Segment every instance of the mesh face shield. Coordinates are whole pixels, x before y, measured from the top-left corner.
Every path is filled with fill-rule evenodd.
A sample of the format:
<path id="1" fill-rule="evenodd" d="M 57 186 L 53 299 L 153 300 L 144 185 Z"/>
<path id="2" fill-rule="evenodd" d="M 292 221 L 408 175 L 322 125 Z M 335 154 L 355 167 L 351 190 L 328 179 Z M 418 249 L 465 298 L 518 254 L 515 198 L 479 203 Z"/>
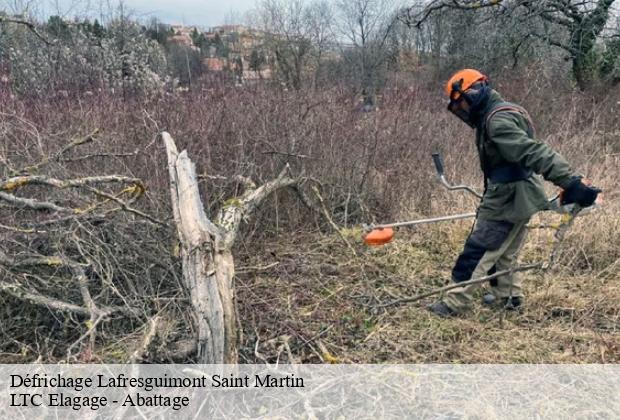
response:
<path id="1" fill-rule="evenodd" d="M 449 103 L 447 109 L 456 116 L 472 128 L 475 128 L 476 126 L 473 116 L 477 115 L 477 113 L 488 98 L 490 89 L 486 80 L 478 82 L 465 91 L 462 88 L 463 81 L 462 79 L 453 83 Z M 467 107 L 463 107 L 463 102 L 467 103 Z"/>
<path id="2" fill-rule="evenodd" d="M 470 127 L 475 128 L 475 124 L 470 120 L 470 113 L 461 107 L 461 103 L 465 100 L 462 96 L 455 101 L 451 100 L 448 105 L 447 109 L 461 120 L 470 126 Z"/>

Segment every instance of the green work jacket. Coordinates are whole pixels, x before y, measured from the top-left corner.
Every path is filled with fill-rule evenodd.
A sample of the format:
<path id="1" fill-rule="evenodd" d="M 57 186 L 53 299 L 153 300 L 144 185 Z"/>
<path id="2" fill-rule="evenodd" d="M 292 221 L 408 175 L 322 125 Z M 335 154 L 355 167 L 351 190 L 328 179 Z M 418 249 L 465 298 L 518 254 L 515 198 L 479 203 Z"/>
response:
<path id="1" fill-rule="evenodd" d="M 523 168 L 533 171 L 534 175 L 526 179 L 512 182 L 494 183 L 487 179 L 487 187 L 478 210 L 478 217 L 482 219 L 515 222 L 529 219 L 535 212 L 548 209 L 548 200 L 543 188 L 543 183 L 540 176 L 562 188 L 569 184 L 573 175 L 573 169 L 563 157 L 541 141 L 534 138 L 533 130 L 524 114 L 515 110 L 502 110 L 492 114 L 493 109 L 501 105 L 503 100 L 497 92 L 493 90 L 488 103 L 483 114 L 482 123 L 476 131 L 476 141 L 481 167 L 485 173 L 495 168 L 509 164 L 519 163 Z"/>

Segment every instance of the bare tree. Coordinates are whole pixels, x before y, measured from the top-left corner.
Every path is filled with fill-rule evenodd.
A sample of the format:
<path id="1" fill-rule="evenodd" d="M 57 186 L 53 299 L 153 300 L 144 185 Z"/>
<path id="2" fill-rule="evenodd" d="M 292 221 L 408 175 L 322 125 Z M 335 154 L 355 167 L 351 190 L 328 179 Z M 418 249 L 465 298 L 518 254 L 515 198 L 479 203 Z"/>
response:
<path id="1" fill-rule="evenodd" d="M 549 45 L 559 48 L 568 53 L 567 59 L 571 61 L 573 77 L 580 88 L 586 88 L 593 76 L 593 54 L 597 41 L 603 33 L 608 23 L 615 0 L 543 0 L 539 1 L 519 0 L 486 0 L 482 1 L 462 0 L 433 0 L 420 9 L 419 3 L 403 10 L 401 18 L 411 26 L 419 28 L 432 16 L 443 13 L 447 10 L 455 10 L 462 13 L 491 10 L 491 14 L 483 14 L 483 19 L 495 18 L 500 20 L 505 26 L 519 26 L 524 32 L 520 41 L 512 44 L 514 58 L 528 38 L 541 40 Z M 472 31 L 478 30 L 477 25 L 473 25 Z"/>
<path id="2" fill-rule="evenodd" d="M 308 75 L 314 72 L 313 81 L 316 85 L 317 78 L 320 74 L 325 52 L 329 49 L 333 40 L 333 11 L 331 5 L 325 0 L 318 0 L 311 2 L 303 0 L 264 0 L 258 5 L 257 16 L 258 22 L 265 34 L 265 43 L 264 48 L 274 60 L 277 72 L 287 85 L 295 89 L 300 89 Z"/>
<path id="3" fill-rule="evenodd" d="M 311 44 L 308 34 L 309 28 L 304 19 L 305 9 L 303 0 L 263 0 L 259 5 L 259 17 L 262 28 L 265 32 L 265 40 L 266 48 L 272 52 L 278 72 L 286 84 L 295 89 L 300 89 L 302 84 L 302 75 L 311 51 Z"/>
<path id="4" fill-rule="evenodd" d="M 339 0 L 337 3 L 340 34 L 349 44 L 344 47 L 343 55 L 353 69 L 354 74 L 358 75 L 358 84 L 364 95 L 365 105 L 374 106 L 374 93 L 381 83 L 384 73 L 383 69 L 388 59 L 390 52 L 387 47 L 390 34 L 395 26 L 396 9 L 394 0 Z"/>
<path id="5" fill-rule="evenodd" d="M 322 72 L 322 67 L 324 62 L 325 54 L 331 47 L 335 40 L 333 27 L 335 23 L 333 6 L 325 0 L 319 0 L 310 4 L 305 11 L 305 19 L 309 28 L 308 35 L 312 44 L 312 55 L 314 63 L 314 84 L 316 85 Z"/>

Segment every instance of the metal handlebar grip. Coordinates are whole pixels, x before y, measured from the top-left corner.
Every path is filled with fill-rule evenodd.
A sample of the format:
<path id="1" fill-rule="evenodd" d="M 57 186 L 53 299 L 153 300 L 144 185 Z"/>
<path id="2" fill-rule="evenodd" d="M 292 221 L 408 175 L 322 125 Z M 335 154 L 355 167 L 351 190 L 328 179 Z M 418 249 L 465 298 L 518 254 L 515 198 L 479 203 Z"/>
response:
<path id="1" fill-rule="evenodd" d="M 432 156 L 436 170 L 440 177 L 444 175 L 444 170 L 443 161 L 442 157 L 440 153 L 433 153 Z"/>

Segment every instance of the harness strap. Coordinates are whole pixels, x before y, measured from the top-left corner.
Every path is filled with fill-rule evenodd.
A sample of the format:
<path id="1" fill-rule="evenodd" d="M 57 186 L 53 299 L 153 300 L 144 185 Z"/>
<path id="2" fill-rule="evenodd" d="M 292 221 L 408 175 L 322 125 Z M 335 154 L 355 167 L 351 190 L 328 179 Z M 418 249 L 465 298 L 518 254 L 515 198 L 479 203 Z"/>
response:
<path id="1" fill-rule="evenodd" d="M 494 183 L 505 183 L 518 181 L 528 179 L 534 172 L 518 163 L 511 163 L 497 168 L 487 168 L 485 171 L 485 192 L 486 188 L 487 179 Z M 504 102 L 490 111 L 485 118 L 484 131 L 484 137 L 486 141 L 490 141 L 487 130 L 488 125 L 492 117 L 496 115 L 498 112 L 507 111 L 517 112 L 525 118 L 527 125 L 527 134 L 531 137 L 535 137 L 535 130 L 529 113 L 523 108 L 515 104 L 507 102 Z"/>
<path id="2" fill-rule="evenodd" d="M 485 119 L 485 125 L 484 127 L 486 136 L 486 128 L 490 122 L 491 118 L 499 112 L 504 111 L 515 111 L 521 114 L 525 119 L 527 123 L 528 127 L 527 133 L 531 137 L 535 137 L 535 131 L 533 123 L 531 118 L 528 112 L 523 108 L 515 104 L 504 102 L 495 108 L 491 110 Z"/>

